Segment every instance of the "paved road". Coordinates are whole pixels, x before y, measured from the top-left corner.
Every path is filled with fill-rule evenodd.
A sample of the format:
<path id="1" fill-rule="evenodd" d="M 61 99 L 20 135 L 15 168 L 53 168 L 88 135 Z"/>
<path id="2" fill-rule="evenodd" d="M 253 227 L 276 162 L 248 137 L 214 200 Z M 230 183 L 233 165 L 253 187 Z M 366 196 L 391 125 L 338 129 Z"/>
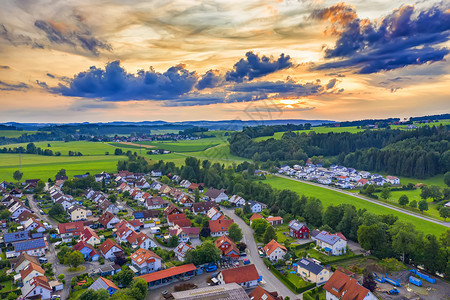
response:
<path id="1" fill-rule="evenodd" d="M 289 177 L 284 175 L 277 174 L 273 174 L 273 175 L 287 179 L 319 187 L 337 192 L 348 195 L 353 197 L 385 207 L 405 214 L 443 226 L 450 227 L 450 222 L 446 222 L 442 221 L 426 216 L 406 210 L 399 207 L 378 201 L 344 190 L 321 184 Z"/>
<path id="2" fill-rule="evenodd" d="M 253 234 L 253 230 L 239 217 L 235 214 L 233 209 L 222 208 L 222 211 L 236 222 L 242 230 L 243 236 L 243 240 L 246 244 L 249 251 L 248 255 L 250 259 L 251 263 L 255 265 L 258 271 L 259 275 L 262 275 L 263 279 L 266 283 L 263 287 L 270 292 L 277 291 L 279 295 L 284 297 L 289 296 L 291 300 L 298 299 L 302 299 L 302 295 L 296 295 L 290 290 L 277 278 L 268 269 L 259 255 L 257 245 L 254 239 Z"/>
<path id="3" fill-rule="evenodd" d="M 85 273 L 89 273 L 93 271 L 97 271 L 100 266 L 99 262 L 86 262 L 82 265 L 87 269 L 77 272 L 68 272 L 68 267 L 59 263 L 56 250 L 54 246 L 50 241 L 49 235 L 47 236 L 48 246 L 48 250 L 46 256 L 50 264 L 51 262 L 53 267 L 56 279 L 59 274 L 64 274 L 66 283 L 63 290 L 60 291 L 61 299 L 68 299 L 70 290 L 71 282 L 72 278 L 80 274 Z M 47 215 L 39 215 L 39 208 L 37 204 L 34 200 L 32 195 L 27 195 L 31 208 L 44 221 L 52 225 L 53 229 L 57 229 L 59 223 Z M 105 260 L 104 266 L 115 264 L 107 260 Z"/>

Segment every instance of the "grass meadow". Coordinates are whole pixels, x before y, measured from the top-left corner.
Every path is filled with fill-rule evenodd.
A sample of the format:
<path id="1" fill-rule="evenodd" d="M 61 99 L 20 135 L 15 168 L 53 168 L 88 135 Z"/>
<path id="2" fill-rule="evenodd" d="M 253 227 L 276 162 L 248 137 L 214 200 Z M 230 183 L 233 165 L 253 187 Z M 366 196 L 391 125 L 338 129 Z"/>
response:
<path id="1" fill-rule="evenodd" d="M 321 200 L 324 207 L 325 208 L 331 205 L 348 204 L 354 205 L 358 209 L 366 209 L 371 212 L 381 215 L 386 214 L 392 214 L 398 217 L 402 221 L 414 224 L 417 230 L 426 233 L 434 234 L 438 236 L 445 232 L 447 228 L 444 226 L 437 224 L 408 215 L 367 201 L 327 189 L 287 179 L 274 176 L 269 176 L 263 182 L 267 183 L 278 189 L 288 189 L 307 196 L 313 196 Z"/>
<path id="2" fill-rule="evenodd" d="M 19 137 L 24 134 L 32 135 L 38 132 L 36 131 L 25 131 L 7 130 L 0 130 L 0 137 L 13 138 L 15 138 Z"/>

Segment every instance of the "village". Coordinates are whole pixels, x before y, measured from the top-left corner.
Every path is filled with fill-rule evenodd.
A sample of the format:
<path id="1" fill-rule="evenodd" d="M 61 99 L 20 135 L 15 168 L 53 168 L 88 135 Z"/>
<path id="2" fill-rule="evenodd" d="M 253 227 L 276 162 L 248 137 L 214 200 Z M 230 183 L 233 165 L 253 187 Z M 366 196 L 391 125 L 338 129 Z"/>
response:
<path id="1" fill-rule="evenodd" d="M 281 166 L 278 171 L 279 174 L 284 174 L 288 176 L 293 176 L 302 180 L 316 182 L 325 185 L 331 185 L 343 189 L 358 189 L 363 187 L 366 185 L 382 186 L 386 184 L 394 186 L 400 186 L 400 178 L 393 176 L 388 176 L 384 177 L 378 174 L 372 174 L 366 171 L 359 171 L 353 168 L 348 168 L 344 166 L 332 165 L 328 168 L 323 167 L 319 164 L 314 164 L 306 161 L 305 166 L 295 165 L 292 167 L 285 165 Z"/>
<path id="2" fill-rule="evenodd" d="M 303 299 L 313 299 L 317 294 L 320 299 L 340 299 L 343 294 L 353 294 L 357 299 L 389 299 L 390 295 L 400 294 L 407 296 L 429 294 L 431 300 L 441 292 L 423 293 L 427 289 L 437 286 L 436 280 L 416 270 L 412 273 L 393 269 L 391 273 L 404 281 L 388 277 L 385 270 L 374 268 L 374 280 L 379 282 L 374 293 L 361 285 L 363 277 L 358 264 L 369 264 L 375 261 L 356 243 L 348 240 L 341 232 L 332 233 L 307 224 L 303 220 L 289 219 L 279 215 L 272 215 L 265 204 L 229 194 L 225 190 L 183 180 L 179 175 L 164 175 L 157 169 L 148 174 L 120 171 L 115 174 L 103 172 L 94 176 L 96 182 L 105 187 L 106 192 L 90 189 L 75 191 L 75 196 L 65 193 L 67 177 L 58 175 L 52 183 L 47 183 L 42 193 L 34 193 L 40 180 L 27 180 L 20 189 L 7 182 L 0 183 L 2 209 L 9 212 L 1 221 L 3 233 L 1 238 L 2 252 L 10 264 L 3 264 L 7 278 L 11 278 L 13 294 L 19 299 L 75 299 L 88 290 L 107 290 L 110 296 L 126 286 L 122 278 L 127 274 L 133 278 L 142 279 L 149 290 L 149 299 L 195 299 L 198 292 L 213 298 L 224 293 L 236 295 L 234 299 L 283 299 L 279 292 L 294 298 L 303 292 Z M 329 179 L 356 185 L 364 180 L 376 183 L 392 180 L 391 184 L 399 184 L 398 178 L 384 178 L 339 166 L 332 166 L 328 169 L 310 164 L 306 166 L 281 167 L 279 172 L 309 180 Z M 217 284 L 224 288 L 219 291 L 214 288 Z M 74 178 L 83 179 L 86 175 L 79 175 Z"/>

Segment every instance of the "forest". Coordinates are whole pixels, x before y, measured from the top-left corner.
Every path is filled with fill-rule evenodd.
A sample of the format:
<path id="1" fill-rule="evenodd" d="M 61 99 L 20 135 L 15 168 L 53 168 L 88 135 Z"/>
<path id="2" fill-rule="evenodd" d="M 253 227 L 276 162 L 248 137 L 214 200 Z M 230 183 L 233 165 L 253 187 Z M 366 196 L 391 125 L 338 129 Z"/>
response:
<path id="1" fill-rule="evenodd" d="M 319 156 L 324 156 L 332 163 L 341 164 L 361 170 L 384 172 L 394 175 L 420 178 L 424 178 L 447 172 L 450 168 L 450 134 L 448 128 L 443 126 L 435 127 L 424 126 L 414 130 L 403 130 L 397 129 L 367 130 L 357 133 L 344 132 L 340 133 L 328 133 L 318 134 L 314 132 L 298 134 L 290 131 L 284 133 L 280 140 L 272 139 L 257 142 L 252 140 L 253 132 L 247 133 L 248 129 L 232 134 L 230 140 L 230 152 L 235 155 L 253 159 L 254 161 L 265 162 L 271 161 L 275 165 L 284 162 L 293 161 L 294 163 L 305 162 L 308 157 Z"/>

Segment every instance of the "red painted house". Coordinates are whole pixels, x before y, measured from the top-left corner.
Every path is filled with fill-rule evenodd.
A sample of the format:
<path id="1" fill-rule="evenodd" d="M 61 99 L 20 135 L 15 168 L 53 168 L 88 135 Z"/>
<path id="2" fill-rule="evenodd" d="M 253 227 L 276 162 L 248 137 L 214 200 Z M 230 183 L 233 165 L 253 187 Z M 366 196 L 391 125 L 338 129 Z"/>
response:
<path id="1" fill-rule="evenodd" d="M 289 224 L 289 234 L 291 237 L 299 239 L 300 238 L 309 238 L 309 229 L 306 225 L 305 223 L 302 223 L 296 220 L 292 220 Z"/>
<path id="2" fill-rule="evenodd" d="M 222 254 L 226 257 L 239 258 L 239 251 L 237 248 L 236 244 L 226 235 L 222 235 L 220 238 L 215 241 L 215 243 L 216 247 L 222 251 Z"/>

